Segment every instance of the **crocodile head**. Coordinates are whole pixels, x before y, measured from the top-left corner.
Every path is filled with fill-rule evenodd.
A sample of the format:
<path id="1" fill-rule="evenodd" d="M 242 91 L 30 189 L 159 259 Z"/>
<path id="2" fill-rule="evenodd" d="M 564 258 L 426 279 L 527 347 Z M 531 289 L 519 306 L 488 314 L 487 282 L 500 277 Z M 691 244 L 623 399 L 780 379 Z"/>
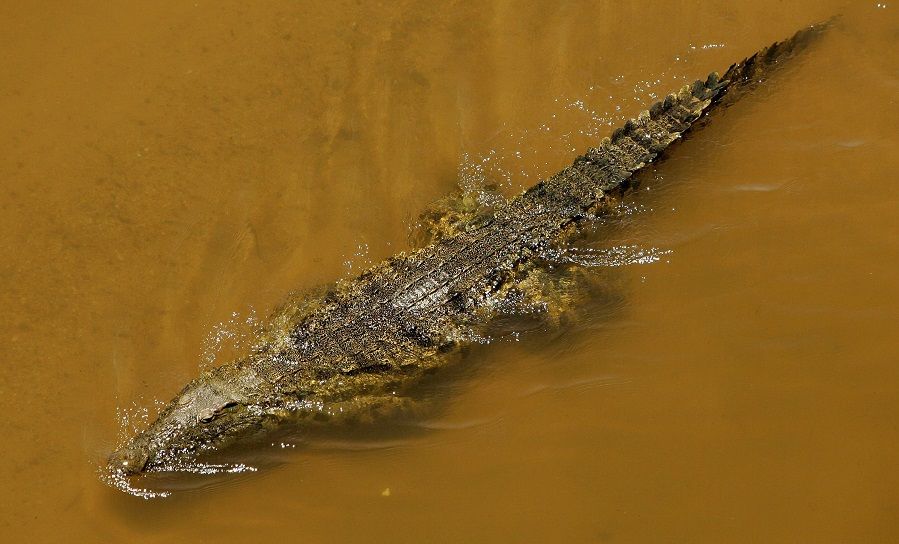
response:
<path id="1" fill-rule="evenodd" d="M 156 420 L 145 430 L 134 436 L 108 457 L 109 471 L 126 476 L 147 472 L 158 472 L 183 470 L 195 462 L 198 455 L 204 452 L 218 449 L 256 430 L 266 418 L 266 411 L 258 402 L 261 379 L 250 364 L 238 363 L 207 371 L 186 386 L 160 413 Z"/>

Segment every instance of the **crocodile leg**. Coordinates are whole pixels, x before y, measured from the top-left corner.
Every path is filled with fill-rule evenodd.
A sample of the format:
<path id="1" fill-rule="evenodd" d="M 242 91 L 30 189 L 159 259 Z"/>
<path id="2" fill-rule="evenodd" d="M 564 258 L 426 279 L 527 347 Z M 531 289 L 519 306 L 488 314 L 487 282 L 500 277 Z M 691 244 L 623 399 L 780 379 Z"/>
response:
<path id="1" fill-rule="evenodd" d="M 480 185 L 462 188 L 426 207 L 413 224 L 409 238 L 412 246 L 418 248 L 424 247 L 440 240 L 449 238 L 459 233 L 478 228 L 493 217 L 494 208 L 505 203 L 505 199 L 494 185 Z"/>

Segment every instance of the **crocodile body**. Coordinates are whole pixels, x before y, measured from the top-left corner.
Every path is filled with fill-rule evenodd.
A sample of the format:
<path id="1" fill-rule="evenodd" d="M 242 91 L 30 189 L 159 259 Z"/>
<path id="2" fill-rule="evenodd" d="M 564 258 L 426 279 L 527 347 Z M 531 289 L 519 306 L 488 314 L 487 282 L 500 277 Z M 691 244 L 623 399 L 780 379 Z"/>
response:
<path id="1" fill-rule="evenodd" d="M 651 162 L 709 111 L 742 95 L 821 30 L 819 24 L 765 49 L 730 68 L 720 78 L 715 72 L 654 104 L 559 173 L 494 207 L 490 214 L 470 222 L 409 254 L 400 254 L 368 270 L 355 279 L 333 285 L 327 292 L 284 310 L 275 321 L 279 324 L 262 347 L 247 358 L 209 370 L 187 385 L 147 429 L 132 437 L 109 458 L 108 469 L 121 478 L 143 472 L 177 470 L 194 462 L 199 454 L 219 449 L 239 438 L 292 421 L 332 419 L 367 419 L 402 404 L 403 394 L 426 374 L 444 365 L 449 355 L 475 340 L 477 325 L 488 323 L 505 301 L 522 287 L 541 265 L 541 256 L 567 235 L 608 208 L 633 174 Z"/>

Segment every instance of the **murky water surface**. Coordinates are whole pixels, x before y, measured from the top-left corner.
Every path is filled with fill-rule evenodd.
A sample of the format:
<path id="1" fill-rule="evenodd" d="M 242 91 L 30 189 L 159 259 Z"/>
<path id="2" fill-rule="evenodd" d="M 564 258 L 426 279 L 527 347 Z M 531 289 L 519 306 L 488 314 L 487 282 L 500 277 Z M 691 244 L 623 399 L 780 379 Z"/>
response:
<path id="1" fill-rule="evenodd" d="M 11 2 L 0 9 L 0 215 L 2 478 L 0 529 L 3 540 L 160 542 L 263 541 L 889 542 L 899 540 L 899 311 L 899 188 L 899 5 L 892 2 L 586 2 L 537 4 L 280 2 L 159 2 L 126 8 L 91 3 Z M 438 379 L 429 395 L 435 410 L 406 429 L 378 428 L 309 445 L 274 444 L 265 471 L 193 486 L 165 500 L 143 501 L 106 487 L 96 477 L 97 464 L 116 444 L 122 415 L 167 400 L 205 365 L 220 363 L 242 350 L 241 336 L 291 292 L 352 274 L 408 246 L 408 230 L 421 210 L 463 181 L 486 177 L 511 195 L 562 166 L 652 99 L 833 13 L 845 14 L 834 31 L 791 69 L 671 150 L 628 201 L 633 212 L 590 244 L 597 249 L 633 244 L 671 252 L 655 263 L 607 268 L 609 301 L 593 301 L 582 319 L 556 334 L 534 332 L 474 351 L 464 371 Z"/>

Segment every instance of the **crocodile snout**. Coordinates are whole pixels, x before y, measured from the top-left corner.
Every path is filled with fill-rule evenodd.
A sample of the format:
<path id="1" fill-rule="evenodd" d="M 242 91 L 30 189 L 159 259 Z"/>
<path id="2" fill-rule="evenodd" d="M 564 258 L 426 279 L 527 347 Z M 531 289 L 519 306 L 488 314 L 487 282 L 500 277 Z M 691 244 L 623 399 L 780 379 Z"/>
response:
<path id="1" fill-rule="evenodd" d="M 137 474 L 143 471 L 147 463 L 149 456 L 145 448 L 132 442 L 113 452 L 108 458 L 107 463 L 111 470 L 127 475 Z"/>

